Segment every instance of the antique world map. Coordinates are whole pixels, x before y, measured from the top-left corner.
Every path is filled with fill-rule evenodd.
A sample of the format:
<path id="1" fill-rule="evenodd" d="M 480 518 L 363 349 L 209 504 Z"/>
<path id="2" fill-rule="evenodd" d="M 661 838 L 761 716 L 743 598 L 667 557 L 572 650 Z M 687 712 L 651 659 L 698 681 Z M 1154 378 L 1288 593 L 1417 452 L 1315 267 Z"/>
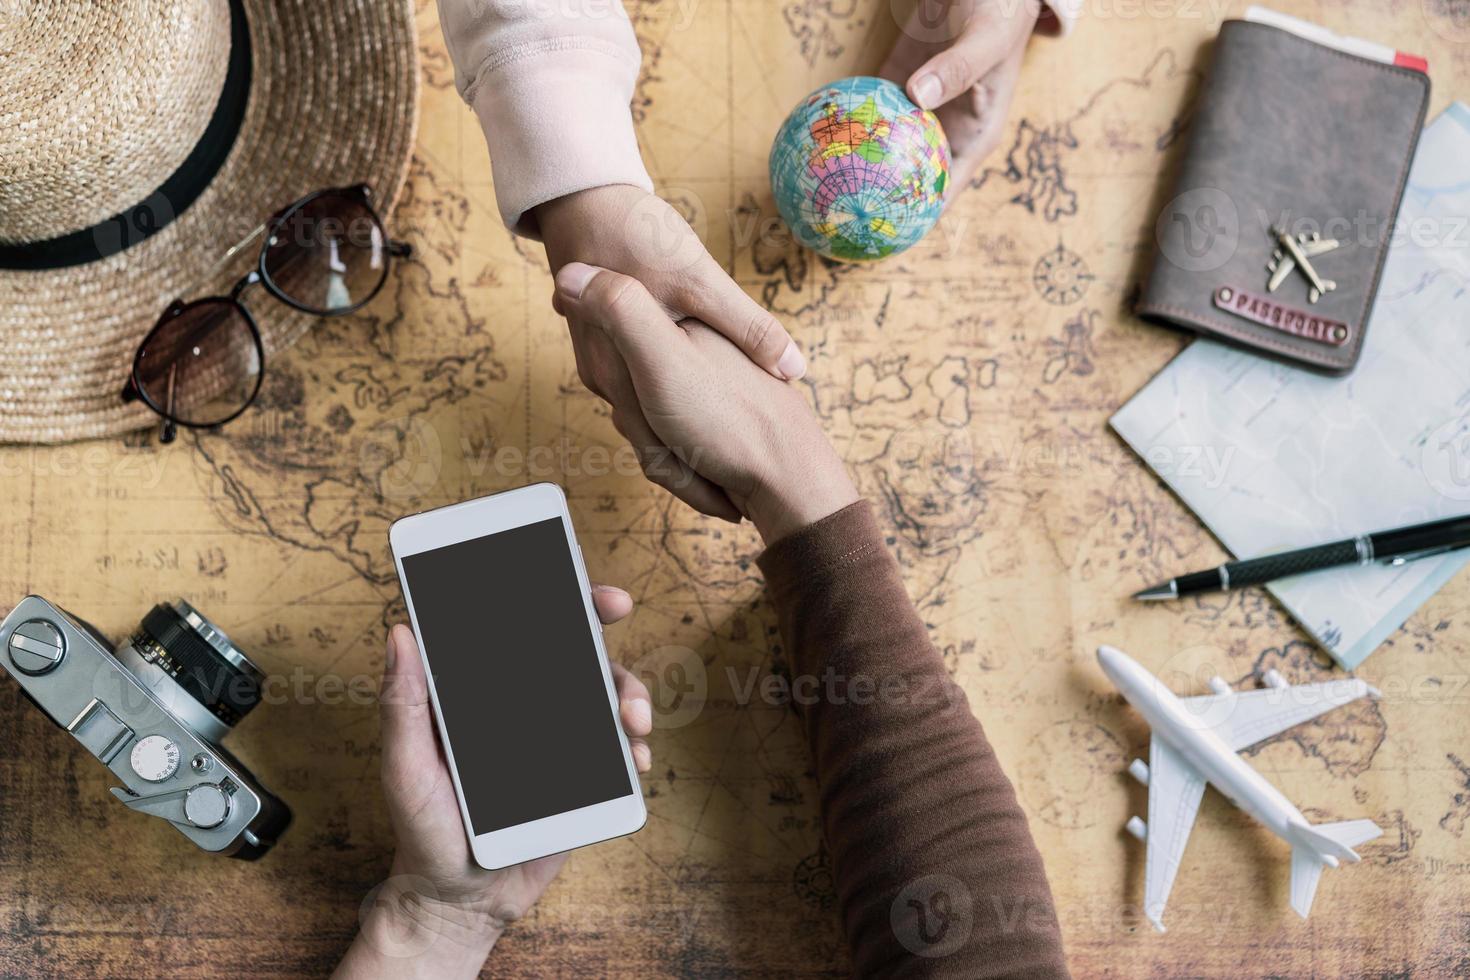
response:
<path id="1" fill-rule="evenodd" d="M 1294 683 L 1340 674 L 1269 597 L 1258 589 L 1141 609 L 1128 594 L 1171 573 L 1215 564 L 1224 553 L 1197 521 L 1107 428 L 1106 419 L 1188 341 L 1130 316 L 1220 19 L 1243 13 L 1242 1 L 1093 2 L 1072 37 L 1034 41 L 1002 146 L 923 243 L 878 265 L 850 266 L 823 261 L 781 235 L 765 168 L 771 138 L 797 99 L 830 79 L 877 71 L 907 4 L 856 0 L 629 0 L 644 57 L 633 113 L 654 181 L 746 290 L 782 318 L 809 355 L 808 396 L 884 525 L 930 632 L 1011 776 L 1049 869 L 1068 954 L 1077 976 L 1466 976 L 1470 962 L 1470 584 L 1462 575 L 1415 615 L 1358 672 L 1387 694 L 1326 715 L 1252 750 L 1248 759 L 1317 821 L 1369 817 L 1388 830 L 1354 867 L 1326 873 L 1309 921 L 1289 911 L 1287 847 L 1213 792 L 1207 794 L 1169 905 L 1169 934 L 1156 935 L 1141 916 L 1143 848 L 1121 830 L 1146 801 L 1124 767 L 1148 748 L 1148 730 L 1096 668 L 1098 643 L 1120 646 L 1184 694 L 1201 693 L 1212 674 L 1251 688 L 1273 666 Z M 181 594 L 214 619 L 281 684 L 228 743 L 296 811 L 293 829 L 262 863 L 208 858 L 163 823 L 130 813 L 108 795 L 109 774 L 5 683 L 0 683 L 0 974 L 300 975 L 329 972 L 355 933 L 364 896 L 388 875 L 394 841 L 381 803 L 376 688 L 387 626 L 405 617 L 385 532 L 403 514 L 544 479 L 565 486 L 593 578 L 629 589 L 637 610 L 607 634 L 611 656 L 643 673 L 658 698 L 654 771 L 642 781 L 651 820 L 638 835 L 576 853 L 542 902 L 504 937 L 485 969 L 490 976 L 842 976 L 847 970 L 809 757 L 791 706 L 760 692 L 788 666 L 757 568 L 754 532 L 701 518 L 643 480 L 601 404 L 579 382 L 541 247 L 501 227 L 479 124 L 456 94 L 433 3 L 419 3 L 423 112 L 408 185 L 388 223 L 418 250 L 365 312 L 320 325 L 270 365 L 258 406 L 223 430 L 159 446 L 154 433 L 59 448 L 0 447 L 0 608 L 38 592 L 121 638 L 155 601 Z M 1452 0 L 1277 0 L 1286 11 L 1428 56 L 1438 109 L 1470 89 L 1470 9 Z"/>

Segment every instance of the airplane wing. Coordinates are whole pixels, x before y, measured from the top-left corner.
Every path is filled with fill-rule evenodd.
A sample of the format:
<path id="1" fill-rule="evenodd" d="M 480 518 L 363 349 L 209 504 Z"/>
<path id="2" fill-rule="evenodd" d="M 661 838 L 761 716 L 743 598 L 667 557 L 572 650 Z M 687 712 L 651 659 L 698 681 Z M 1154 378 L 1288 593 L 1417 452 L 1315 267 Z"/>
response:
<path id="1" fill-rule="evenodd" d="M 1145 913 L 1158 931 L 1164 931 L 1162 915 L 1201 801 L 1206 782 L 1179 753 L 1158 737 L 1153 736 L 1151 746 L 1148 780 L 1149 794 L 1146 838 Z"/>
<path id="2" fill-rule="evenodd" d="M 1282 258 L 1278 260 L 1276 265 L 1268 282 L 1268 292 L 1274 292 L 1294 270 L 1296 266 L 1294 259 L 1289 255 L 1283 254 Z"/>
<path id="3" fill-rule="evenodd" d="M 1373 692 L 1367 683 L 1356 678 L 1347 678 L 1315 684 L 1269 687 L 1256 690 L 1201 696 L 1181 699 L 1197 717 L 1211 719 L 1213 731 L 1234 751 L 1240 751 L 1293 727 Z"/>

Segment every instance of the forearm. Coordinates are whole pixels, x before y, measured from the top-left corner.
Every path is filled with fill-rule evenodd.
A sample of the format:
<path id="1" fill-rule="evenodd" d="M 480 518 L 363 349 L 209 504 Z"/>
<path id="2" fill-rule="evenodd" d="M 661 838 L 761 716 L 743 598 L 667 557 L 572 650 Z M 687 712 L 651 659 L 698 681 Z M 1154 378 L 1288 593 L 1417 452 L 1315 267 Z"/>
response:
<path id="1" fill-rule="evenodd" d="M 780 621 L 795 684 L 801 678 L 818 695 L 799 710 L 816 765 L 825 837 L 832 860 L 843 921 L 858 974 L 964 977 L 1066 975 L 1060 937 L 1044 868 L 1012 789 L 961 691 L 952 683 L 903 587 L 899 572 L 867 504 L 858 503 L 773 545 L 760 559 Z"/>
<path id="2" fill-rule="evenodd" d="M 477 977 L 503 930 L 502 924 L 491 920 L 480 910 L 443 904 L 414 886 L 414 877 L 396 874 L 377 888 L 363 904 L 360 930 L 333 976 L 345 980 L 372 980 L 376 978 L 444 980 Z"/>

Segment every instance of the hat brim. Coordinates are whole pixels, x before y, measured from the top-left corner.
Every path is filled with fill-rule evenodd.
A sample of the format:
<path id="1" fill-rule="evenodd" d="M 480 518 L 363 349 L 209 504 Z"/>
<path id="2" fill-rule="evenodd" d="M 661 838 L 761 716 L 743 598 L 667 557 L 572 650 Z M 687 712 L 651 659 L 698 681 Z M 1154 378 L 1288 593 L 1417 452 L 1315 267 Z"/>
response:
<path id="1" fill-rule="evenodd" d="M 120 400 L 136 347 L 171 300 L 196 298 L 226 291 L 248 269 L 257 252 L 248 248 L 229 267 L 214 269 L 223 254 L 275 211 L 314 190 L 363 183 L 372 187 L 376 206 L 386 221 L 407 175 L 417 127 L 419 70 L 412 0 L 244 0 L 251 42 L 251 89 L 245 116 L 228 158 L 205 191 L 164 229 L 118 253 L 88 264 L 41 271 L 0 271 L 0 442 L 54 443 L 115 434 L 150 425 L 158 419 L 145 406 Z M 292 344 L 315 319 L 261 293 L 245 296 L 256 310 L 267 358 Z"/>

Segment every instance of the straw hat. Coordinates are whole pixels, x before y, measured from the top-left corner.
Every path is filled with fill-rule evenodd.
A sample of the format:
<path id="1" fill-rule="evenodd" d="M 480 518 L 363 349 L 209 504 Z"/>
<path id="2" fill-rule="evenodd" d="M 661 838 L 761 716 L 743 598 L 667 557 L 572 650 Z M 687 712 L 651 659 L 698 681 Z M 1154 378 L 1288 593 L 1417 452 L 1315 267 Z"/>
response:
<path id="1" fill-rule="evenodd" d="M 418 70 L 412 0 L 30 0 L 0 5 L 0 203 L 0 442 L 55 442 L 117 433 L 157 422 L 147 408 L 119 400 L 136 347 L 172 298 L 194 299 L 224 291 L 245 271 L 238 264 L 218 269 L 220 256 L 274 212 L 315 189 L 367 182 L 386 221 L 405 177 L 417 121 Z M 247 294 L 269 356 L 292 343 L 314 320 L 254 290 Z"/>

